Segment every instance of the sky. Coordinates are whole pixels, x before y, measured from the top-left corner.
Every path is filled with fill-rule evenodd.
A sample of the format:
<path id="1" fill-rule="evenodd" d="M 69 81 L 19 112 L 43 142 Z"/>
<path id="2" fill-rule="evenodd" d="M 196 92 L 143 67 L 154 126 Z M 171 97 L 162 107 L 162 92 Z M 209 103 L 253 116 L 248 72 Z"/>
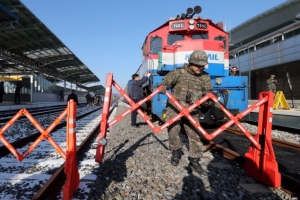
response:
<path id="1" fill-rule="evenodd" d="M 201 17 L 205 19 L 212 19 L 213 22 L 224 22 L 228 31 L 249 19 L 273 7 L 285 2 L 285 0 L 226 0 L 208 0 L 204 1 L 198 0 L 156 0 L 152 1 L 138 0 L 21 0 L 22 3 L 42 22 L 74 53 L 100 80 L 100 84 L 105 86 L 107 73 L 112 73 L 115 81 L 124 89 L 132 74 L 135 73 L 142 62 L 142 56 L 141 47 L 148 33 L 165 23 L 171 17 L 175 17 L 177 14 L 186 13 L 186 9 L 198 5 L 202 7 Z"/>

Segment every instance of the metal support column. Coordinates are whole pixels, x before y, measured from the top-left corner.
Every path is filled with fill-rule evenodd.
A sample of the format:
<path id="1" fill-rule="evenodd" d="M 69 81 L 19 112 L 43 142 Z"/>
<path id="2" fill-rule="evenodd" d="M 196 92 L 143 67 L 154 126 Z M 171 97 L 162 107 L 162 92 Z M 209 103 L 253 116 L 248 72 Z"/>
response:
<path id="1" fill-rule="evenodd" d="M 249 88 L 251 92 L 250 93 L 251 97 L 249 98 L 252 98 L 252 94 L 251 81 L 251 68 L 250 57 L 249 46 L 247 47 L 248 53 L 248 77 L 249 75 L 248 84 L 248 88 Z"/>
<path id="2" fill-rule="evenodd" d="M 65 95 L 66 87 L 66 81 L 64 79 L 64 84 L 63 97 Z"/>
<path id="3" fill-rule="evenodd" d="M 34 80 L 33 82 L 34 78 L 33 72 L 31 76 L 30 74 L 30 101 L 32 104 L 33 100 L 33 94 Z"/>
<path id="4" fill-rule="evenodd" d="M 58 100 L 60 100 L 60 93 L 61 92 L 57 91 L 56 78 L 55 76 L 54 85 L 54 93 L 57 94 L 58 94 Z"/>

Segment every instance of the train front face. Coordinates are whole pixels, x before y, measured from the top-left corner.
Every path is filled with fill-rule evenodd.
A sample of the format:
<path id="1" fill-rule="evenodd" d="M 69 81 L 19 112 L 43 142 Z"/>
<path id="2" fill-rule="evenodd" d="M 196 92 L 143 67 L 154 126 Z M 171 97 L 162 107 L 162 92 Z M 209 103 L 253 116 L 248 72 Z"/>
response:
<path id="1" fill-rule="evenodd" d="M 149 34 L 146 39 L 143 47 L 144 53 L 143 52 L 144 58 L 143 63 L 139 70 L 142 75 L 146 70 L 151 71 L 154 75 L 151 80 L 151 88 L 152 90 L 156 89 L 166 74 L 170 71 L 177 67 L 183 66 L 187 62 L 190 55 L 194 50 L 204 50 L 208 55 L 208 64 L 204 70 L 210 74 L 214 92 L 222 103 L 235 115 L 244 110 L 248 107 L 248 87 L 247 89 L 248 78 L 241 76 L 229 76 L 228 34 L 222 29 L 222 23 L 215 24 L 209 19 L 205 20 L 198 17 L 191 19 L 180 19 L 170 20 Z M 160 119 L 164 120 L 167 101 L 166 95 L 160 94 L 154 97 L 152 101 L 152 113 L 156 114 Z"/>

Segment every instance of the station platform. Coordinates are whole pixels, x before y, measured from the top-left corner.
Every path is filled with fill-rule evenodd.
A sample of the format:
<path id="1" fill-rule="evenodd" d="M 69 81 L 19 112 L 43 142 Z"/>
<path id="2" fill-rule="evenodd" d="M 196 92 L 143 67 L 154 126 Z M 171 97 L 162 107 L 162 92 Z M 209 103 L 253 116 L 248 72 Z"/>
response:
<path id="1" fill-rule="evenodd" d="M 289 128 L 298 129 L 300 130 L 300 106 L 298 107 L 297 105 L 297 108 L 290 108 L 290 110 L 283 109 L 279 108 L 280 109 L 273 110 L 273 125 L 283 127 Z M 258 122 L 258 114 L 259 110 L 258 108 L 254 110 L 249 114 L 249 115 L 245 117 L 245 121 L 246 120 L 253 122 Z M 249 106 L 252 105 L 251 103 Z"/>
<path id="2" fill-rule="evenodd" d="M 0 103 L 0 112 L 14 110 L 26 109 L 31 108 L 38 108 L 54 106 L 65 105 L 67 106 L 67 102 L 66 101 L 62 102 L 59 101 L 55 102 L 39 102 L 27 103 L 29 102 L 19 104 L 15 104 L 11 102 L 8 102 Z M 83 104 L 87 102 L 79 102 L 79 104 Z"/>

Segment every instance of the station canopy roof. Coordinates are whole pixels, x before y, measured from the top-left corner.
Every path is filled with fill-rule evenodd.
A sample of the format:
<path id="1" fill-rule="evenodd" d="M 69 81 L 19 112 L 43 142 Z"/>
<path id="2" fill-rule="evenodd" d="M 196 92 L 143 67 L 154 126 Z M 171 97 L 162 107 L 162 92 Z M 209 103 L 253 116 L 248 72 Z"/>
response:
<path id="1" fill-rule="evenodd" d="M 105 91 L 105 88 L 101 85 L 93 85 L 95 86 L 85 87 L 84 86 L 81 88 L 85 89 L 90 92 L 92 91 L 97 94 L 102 94 L 103 95 Z"/>
<path id="2" fill-rule="evenodd" d="M 237 44 L 241 45 L 246 44 L 261 37 L 298 21 L 300 20 L 295 18 L 300 12 L 300 0 L 288 0 L 283 3 L 276 6 L 246 21 L 229 31 L 231 37 L 230 42 L 232 44 Z"/>
<path id="3" fill-rule="evenodd" d="M 37 74 L 41 74 L 43 77 L 52 82 L 56 81 L 58 82 L 64 80 L 81 86 L 91 83 L 99 82 L 101 80 L 78 58 L 35 16 L 27 7 L 18 0 L 0 0 L 0 73 L 19 72 L 33 72 Z"/>

